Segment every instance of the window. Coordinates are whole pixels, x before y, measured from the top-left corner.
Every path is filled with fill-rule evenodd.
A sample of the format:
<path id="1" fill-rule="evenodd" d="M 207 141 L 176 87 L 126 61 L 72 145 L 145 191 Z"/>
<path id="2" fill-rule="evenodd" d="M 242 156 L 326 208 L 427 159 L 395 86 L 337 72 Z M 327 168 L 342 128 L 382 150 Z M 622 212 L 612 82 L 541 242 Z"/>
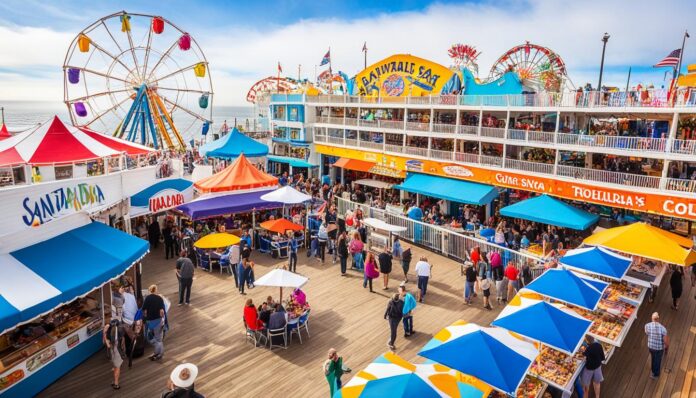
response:
<path id="1" fill-rule="evenodd" d="M 68 165 L 66 166 L 56 166 L 55 169 L 55 179 L 57 180 L 68 179 L 73 178 L 73 167 L 72 165 Z"/>

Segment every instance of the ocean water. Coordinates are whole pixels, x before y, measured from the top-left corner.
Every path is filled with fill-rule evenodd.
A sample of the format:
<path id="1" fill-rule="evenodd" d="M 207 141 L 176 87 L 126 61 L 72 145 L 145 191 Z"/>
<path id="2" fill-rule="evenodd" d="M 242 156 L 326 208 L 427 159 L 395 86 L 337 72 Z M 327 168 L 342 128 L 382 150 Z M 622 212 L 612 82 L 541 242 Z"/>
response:
<path id="1" fill-rule="evenodd" d="M 0 108 L 4 108 L 4 118 L 10 132 L 19 132 L 34 127 L 38 124 L 49 120 L 57 114 L 66 124 L 70 122 L 67 108 L 63 103 L 57 102 L 23 101 L 0 101 Z M 213 106 L 213 123 L 209 132 L 217 132 L 226 120 L 229 127 L 233 126 L 236 118 L 237 125 L 242 126 L 247 131 L 254 129 L 254 108 L 250 106 Z M 198 122 L 190 130 L 181 132 L 187 142 L 192 138 L 199 139 L 201 132 Z M 185 120 L 187 116 L 180 116 L 182 125 L 192 125 L 191 120 Z M 115 126 L 104 133 L 110 133 L 118 126 Z M 178 124 L 176 119 L 174 124 Z"/>

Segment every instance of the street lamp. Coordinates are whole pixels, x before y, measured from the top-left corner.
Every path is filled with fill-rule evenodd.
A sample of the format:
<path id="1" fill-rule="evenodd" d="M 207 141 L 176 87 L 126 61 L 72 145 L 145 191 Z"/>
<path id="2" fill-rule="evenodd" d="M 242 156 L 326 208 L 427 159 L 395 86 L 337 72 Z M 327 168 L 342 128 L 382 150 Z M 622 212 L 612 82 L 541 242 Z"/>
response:
<path id="1" fill-rule="evenodd" d="M 600 68 L 599 79 L 597 90 L 601 92 L 604 61 L 606 46 L 610 36 L 609 34 L 605 32 L 602 38 L 603 46 Z"/>

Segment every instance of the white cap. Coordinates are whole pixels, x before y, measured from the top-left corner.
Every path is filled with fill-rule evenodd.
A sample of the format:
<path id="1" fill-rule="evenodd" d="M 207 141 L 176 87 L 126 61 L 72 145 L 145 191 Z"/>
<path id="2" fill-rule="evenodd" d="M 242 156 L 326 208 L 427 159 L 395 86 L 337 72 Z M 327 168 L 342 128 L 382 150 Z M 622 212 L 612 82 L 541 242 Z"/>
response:
<path id="1" fill-rule="evenodd" d="M 198 369 L 196 365 L 189 363 L 185 363 L 179 365 L 175 367 L 170 376 L 170 378 L 174 385 L 181 388 L 187 388 L 193 385 L 198 373 Z"/>

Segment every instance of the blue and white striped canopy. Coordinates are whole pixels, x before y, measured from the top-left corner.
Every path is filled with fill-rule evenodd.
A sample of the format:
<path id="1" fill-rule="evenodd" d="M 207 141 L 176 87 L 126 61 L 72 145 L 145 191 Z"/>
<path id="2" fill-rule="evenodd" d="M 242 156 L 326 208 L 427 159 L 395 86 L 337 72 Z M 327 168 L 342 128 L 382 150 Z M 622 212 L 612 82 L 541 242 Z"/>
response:
<path id="1" fill-rule="evenodd" d="M 90 222 L 86 215 L 81 215 L 85 221 L 75 228 L 55 234 L 47 239 L 27 246 L 0 253 L 0 262 L 3 276 L 0 280 L 0 331 L 4 332 L 22 323 L 28 322 L 43 314 L 86 294 L 126 271 L 131 265 L 147 253 L 149 246 L 148 242 L 98 222 Z M 29 232 L 41 235 L 44 231 L 43 226 Z M 58 224 L 61 220 L 50 222 Z"/>

